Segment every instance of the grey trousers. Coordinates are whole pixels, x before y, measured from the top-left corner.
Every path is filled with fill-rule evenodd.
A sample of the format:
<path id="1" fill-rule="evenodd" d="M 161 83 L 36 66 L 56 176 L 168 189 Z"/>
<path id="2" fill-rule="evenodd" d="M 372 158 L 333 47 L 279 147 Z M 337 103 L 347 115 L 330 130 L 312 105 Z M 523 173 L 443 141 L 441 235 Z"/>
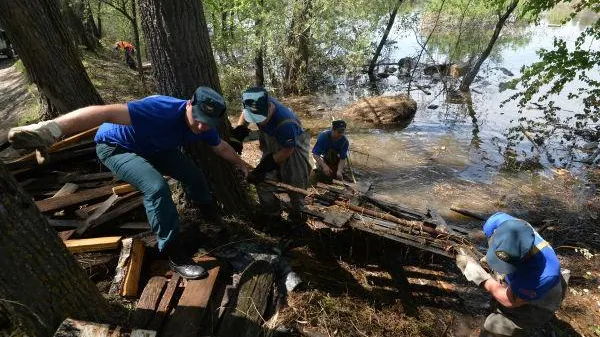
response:
<path id="1" fill-rule="evenodd" d="M 310 163 L 309 160 L 310 136 L 308 132 L 304 132 L 298 139 L 298 144 L 293 153 L 279 169 L 269 172 L 266 176 L 267 179 L 275 180 L 301 188 L 306 189 L 309 184 Z M 278 189 L 270 185 L 260 184 L 257 187 L 257 192 L 263 213 L 279 213 L 281 208 L 278 199 L 274 196 L 274 192 Z M 268 154 L 277 152 L 281 149 L 275 137 L 270 137 L 265 132 L 260 132 L 259 141 L 263 157 Z M 298 217 L 304 204 L 304 195 L 296 193 L 288 193 L 291 203 L 291 214 Z"/>
<path id="2" fill-rule="evenodd" d="M 555 311 L 557 310 L 565 295 L 567 287 L 567 282 L 564 275 L 555 287 L 553 287 L 547 295 L 540 299 L 519 307 L 513 308 L 507 308 L 494 301 L 493 312 L 487 317 L 481 330 L 480 337 L 504 336 L 521 337 L 529 336 L 545 325 L 553 316 Z"/>

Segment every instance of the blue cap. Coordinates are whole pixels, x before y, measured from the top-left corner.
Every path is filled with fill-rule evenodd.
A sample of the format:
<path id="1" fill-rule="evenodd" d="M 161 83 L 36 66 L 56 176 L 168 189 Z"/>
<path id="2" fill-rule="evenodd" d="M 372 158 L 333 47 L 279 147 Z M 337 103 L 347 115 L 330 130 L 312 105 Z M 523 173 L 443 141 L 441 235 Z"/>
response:
<path id="1" fill-rule="evenodd" d="M 483 231 L 487 238 L 488 239 L 491 237 L 494 232 L 495 229 L 503 222 L 507 220 L 514 220 L 518 219 L 506 213 L 502 212 L 497 212 L 488 218 L 483 227 Z"/>
<path id="2" fill-rule="evenodd" d="M 518 266 L 521 264 L 533 246 L 535 237 L 533 228 L 525 221 L 513 218 L 508 220 L 503 221 L 493 233 L 489 239 L 489 247 L 486 256 L 486 260 L 489 266 L 494 270 L 502 274 L 510 274 L 516 271 Z"/>
<path id="3" fill-rule="evenodd" d="M 244 119 L 249 123 L 255 123 L 257 124 L 262 122 L 267 119 L 268 113 L 268 96 L 267 92 L 264 88 L 260 87 L 253 87 L 248 89 L 242 94 L 243 108 Z"/>
<path id="4" fill-rule="evenodd" d="M 198 87 L 195 92 L 191 100 L 192 108 L 192 117 L 196 120 L 204 124 L 206 124 L 212 127 L 216 127 L 220 122 L 226 110 L 226 106 L 223 97 L 218 93 L 212 89 L 207 87 Z"/>

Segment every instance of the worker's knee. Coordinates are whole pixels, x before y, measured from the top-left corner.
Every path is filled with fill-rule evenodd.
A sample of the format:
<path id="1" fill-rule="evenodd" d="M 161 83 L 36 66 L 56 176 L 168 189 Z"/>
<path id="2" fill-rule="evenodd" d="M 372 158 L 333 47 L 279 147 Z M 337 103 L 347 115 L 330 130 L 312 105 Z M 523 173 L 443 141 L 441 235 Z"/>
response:
<path id="1" fill-rule="evenodd" d="M 142 189 L 143 194 L 146 198 L 155 200 L 158 199 L 167 198 L 171 199 L 171 192 L 169 186 L 164 179 L 158 179 L 145 183 Z"/>

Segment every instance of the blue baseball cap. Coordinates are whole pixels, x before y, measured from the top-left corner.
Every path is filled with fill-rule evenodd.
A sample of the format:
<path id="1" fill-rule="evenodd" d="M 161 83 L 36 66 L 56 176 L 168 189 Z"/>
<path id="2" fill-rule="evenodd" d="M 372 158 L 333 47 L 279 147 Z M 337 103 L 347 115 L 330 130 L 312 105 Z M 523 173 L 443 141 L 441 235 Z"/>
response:
<path id="1" fill-rule="evenodd" d="M 198 87 L 195 92 L 191 100 L 192 108 L 192 117 L 196 120 L 204 124 L 214 127 L 219 125 L 226 110 L 226 106 L 223 97 L 218 93 L 212 89 L 207 87 Z"/>
<path id="2" fill-rule="evenodd" d="M 249 123 L 255 123 L 257 124 L 263 122 L 268 116 L 268 106 L 269 108 L 268 99 L 268 93 L 264 88 L 260 87 L 251 87 L 242 93 L 243 111 L 244 119 Z"/>
<path id="3" fill-rule="evenodd" d="M 525 221 L 514 218 L 502 221 L 488 240 L 489 247 L 486 256 L 486 260 L 489 266 L 494 270 L 502 274 L 510 274 L 516 271 L 518 267 L 523 261 L 533 246 L 535 237 L 533 228 Z"/>
<path id="4" fill-rule="evenodd" d="M 495 229 L 503 222 L 509 220 L 516 220 L 518 219 L 506 213 L 502 212 L 497 212 L 488 218 L 483 227 L 483 231 L 487 238 L 488 239 L 491 237 L 494 232 Z"/>

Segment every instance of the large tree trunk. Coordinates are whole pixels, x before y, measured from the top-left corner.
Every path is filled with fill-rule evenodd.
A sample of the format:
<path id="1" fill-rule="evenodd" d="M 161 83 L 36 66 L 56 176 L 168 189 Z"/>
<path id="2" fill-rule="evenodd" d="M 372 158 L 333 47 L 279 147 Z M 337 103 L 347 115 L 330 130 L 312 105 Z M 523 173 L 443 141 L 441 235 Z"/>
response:
<path id="1" fill-rule="evenodd" d="M 376 79 L 374 72 L 376 65 L 382 49 L 386 42 L 390 31 L 393 26 L 399 7 L 403 0 L 396 1 L 396 3 L 390 15 L 386 28 L 382 37 L 377 47 L 368 69 L 368 73 L 370 81 L 375 81 Z"/>
<path id="2" fill-rule="evenodd" d="M 150 50 L 150 58 L 153 65 L 158 93 L 183 98 L 190 98 L 198 86 L 208 86 L 221 93 L 221 89 L 217 69 L 210 42 L 208 30 L 205 20 L 202 2 L 194 0 L 140 0 L 140 10 L 142 14 L 142 27 L 147 44 Z M 204 170 L 211 185 L 214 196 L 222 205 L 225 211 L 229 213 L 246 213 L 248 209 L 248 204 L 245 192 L 236 176 L 234 167 L 228 165 L 205 146 L 200 144 L 188 150 Z M 230 124 L 225 114 L 222 124 L 218 128 L 220 134 L 227 140 L 229 135 Z"/>
<path id="3" fill-rule="evenodd" d="M 22 1 L 0 0 L 0 23 L 12 38 L 11 42 L 16 46 L 29 77 L 38 87 L 41 93 L 47 97 L 54 109 L 60 113 L 65 113 L 81 107 L 93 104 L 103 104 L 102 99 L 91 82 L 80 60 L 76 49 L 71 41 L 57 2 L 53 0 L 40 0 Z"/>
<path id="4" fill-rule="evenodd" d="M 5 313 L 12 323 L 31 336 L 52 336 L 55 330 L 66 317 L 102 322 L 106 320 L 109 312 L 108 305 L 95 286 L 87 277 L 84 271 L 73 258 L 55 232 L 40 213 L 30 197 L 24 194 L 3 164 L 0 163 L 0 254 L 0 304 L 6 309 Z"/>
<path id="5" fill-rule="evenodd" d="M 136 62 L 137 62 L 140 79 L 143 83 L 144 78 L 143 67 L 142 69 L 141 49 L 139 29 L 138 21 L 137 16 L 137 1 L 133 0 L 131 2 L 131 9 L 132 13 L 131 17 L 133 22 L 131 22 L 133 31 L 134 42 L 136 50 Z"/>
<path id="6" fill-rule="evenodd" d="M 499 15 L 499 19 L 497 23 L 493 34 L 486 48 L 482 53 L 473 67 L 468 74 L 464 76 L 459 88 L 462 91 L 468 91 L 470 86 L 474 80 L 479 71 L 480 67 L 490 54 L 492 50 L 495 43 L 499 37 L 501 31 L 506 21 L 518 5 L 519 0 L 513 0 L 508 6 L 505 10 L 503 14 Z"/>
<path id="7" fill-rule="evenodd" d="M 83 45 L 90 50 L 95 50 L 99 43 L 98 39 L 94 36 L 93 28 L 89 27 L 89 24 L 86 25 L 87 18 L 86 7 L 83 0 L 62 0 L 62 6 L 64 15 L 67 20 L 67 25 L 76 45 L 76 46 Z"/>
<path id="8" fill-rule="evenodd" d="M 308 66 L 310 51 L 310 26 L 309 21 L 311 17 L 312 0 L 296 0 L 294 3 L 293 13 L 288 40 L 288 46 L 292 52 L 287 55 L 284 68 L 284 79 L 283 83 L 284 89 L 284 94 L 296 94 L 305 93 L 308 88 Z"/>

